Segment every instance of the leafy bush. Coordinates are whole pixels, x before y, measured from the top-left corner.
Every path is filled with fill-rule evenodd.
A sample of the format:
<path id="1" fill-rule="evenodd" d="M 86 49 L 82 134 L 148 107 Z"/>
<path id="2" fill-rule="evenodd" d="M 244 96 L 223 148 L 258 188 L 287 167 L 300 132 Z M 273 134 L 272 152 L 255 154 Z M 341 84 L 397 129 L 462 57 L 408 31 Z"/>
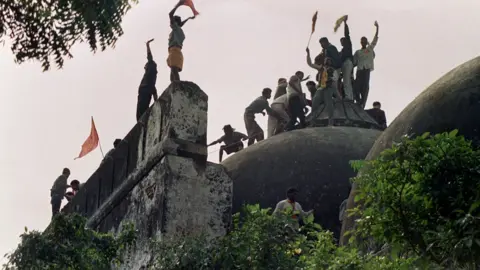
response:
<path id="1" fill-rule="evenodd" d="M 121 263 L 120 259 L 122 254 L 128 246 L 134 243 L 135 239 L 135 232 L 131 224 L 123 227 L 123 231 L 115 237 L 111 234 L 99 233 L 93 230 L 85 228 L 86 219 L 78 215 L 75 214 L 71 215 L 57 215 L 53 220 L 50 225 L 43 233 L 36 231 L 26 231 L 21 236 L 21 242 L 15 251 L 11 254 L 6 256 L 9 262 L 3 268 L 9 270 L 20 269 L 70 269 L 74 270 L 105 269 L 110 269 L 111 263 L 117 264 Z"/>
<path id="2" fill-rule="evenodd" d="M 467 141 L 455 131 L 432 136 L 427 133 L 414 139 L 404 138 L 390 149 L 384 151 L 376 160 L 365 162 L 354 162 L 354 168 L 363 170 L 353 181 L 358 184 L 359 189 L 355 201 L 361 201 L 362 207 L 353 208 L 353 214 L 360 216 L 355 232 L 360 237 L 372 237 L 376 243 L 388 243 L 394 251 L 419 255 L 446 267 L 476 269 L 480 266 L 480 151 L 473 149 L 471 142 Z"/>
<path id="3" fill-rule="evenodd" d="M 269 213 L 270 209 L 262 209 L 257 205 L 245 206 L 242 217 L 238 214 L 234 215 L 234 229 L 227 235 L 219 239 L 210 240 L 203 236 L 187 238 L 180 241 L 163 241 L 157 243 L 157 257 L 151 269 L 175 270 L 180 269 L 252 269 L 256 270 L 283 269 L 353 269 L 364 270 L 377 269 L 382 270 L 411 269 L 416 259 L 391 258 L 369 255 L 360 255 L 355 249 L 337 248 L 331 232 L 323 231 L 318 224 L 313 223 L 313 216 L 305 221 L 305 225 L 296 230 L 289 214 L 280 216 L 274 216 Z"/>

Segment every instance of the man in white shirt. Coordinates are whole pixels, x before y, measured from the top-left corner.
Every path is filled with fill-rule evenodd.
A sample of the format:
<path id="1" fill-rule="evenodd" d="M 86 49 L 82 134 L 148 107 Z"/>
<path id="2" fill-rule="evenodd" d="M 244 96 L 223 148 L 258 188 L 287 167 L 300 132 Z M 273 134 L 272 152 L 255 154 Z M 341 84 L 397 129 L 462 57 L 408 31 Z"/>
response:
<path id="1" fill-rule="evenodd" d="M 270 114 L 268 117 L 268 126 L 267 137 L 270 137 L 277 134 L 281 133 L 284 129 L 284 125 L 289 122 L 290 118 L 287 112 L 288 105 L 287 94 L 283 94 L 277 98 L 272 102 L 271 107 L 272 110 L 277 112 L 281 117 L 280 119 L 272 116 Z"/>
<path id="2" fill-rule="evenodd" d="M 306 125 L 305 116 L 306 112 L 307 114 L 306 107 L 305 97 L 301 88 L 301 79 L 296 75 L 292 75 L 288 83 L 287 90 L 288 110 L 290 114 L 290 120 L 287 125 L 285 130 L 291 130 L 295 129 L 295 124 L 298 118 L 300 128 L 304 128 Z"/>
<path id="3" fill-rule="evenodd" d="M 313 213 L 313 209 L 309 211 L 305 212 L 303 210 L 301 206 L 296 200 L 296 195 L 298 194 L 298 190 L 294 188 L 289 188 L 287 191 L 286 196 L 287 194 L 287 199 L 278 202 L 274 211 L 273 214 L 277 215 L 281 213 L 289 210 L 293 211 L 293 213 L 292 218 L 298 220 L 299 217 L 304 218 L 309 215 Z"/>
<path id="4" fill-rule="evenodd" d="M 365 107 L 369 91 L 370 72 L 374 70 L 374 62 L 375 54 L 374 49 L 378 41 L 379 26 L 377 21 L 375 21 L 376 32 L 374 37 L 370 45 L 366 37 L 361 37 L 361 44 L 362 48 L 356 51 L 354 55 L 354 65 L 357 67 L 356 76 L 354 87 L 354 93 L 357 104 L 358 102 L 363 108 Z"/>
<path id="5" fill-rule="evenodd" d="M 268 115 L 272 115 L 274 117 L 281 118 L 276 112 L 272 110 L 268 102 L 271 97 L 272 91 L 270 88 L 264 88 L 262 92 L 262 96 L 261 96 L 256 99 L 245 109 L 244 118 L 245 125 L 247 132 L 248 138 L 248 146 L 254 144 L 255 140 L 258 142 L 262 141 L 264 138 L 264 133 L 262 128 L 258 124 L 255 120 L 255 114 L 260 114 L 265 115 L 265 110 Z"/>

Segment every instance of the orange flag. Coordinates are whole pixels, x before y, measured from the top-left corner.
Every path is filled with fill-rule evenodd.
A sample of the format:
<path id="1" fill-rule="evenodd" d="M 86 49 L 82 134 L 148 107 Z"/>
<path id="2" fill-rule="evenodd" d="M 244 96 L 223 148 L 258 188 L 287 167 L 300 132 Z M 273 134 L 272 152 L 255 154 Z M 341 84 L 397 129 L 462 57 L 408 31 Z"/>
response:
<path id="1" fill-rule="evenodd" d="M 185 0 L 184 5 L 189 6 L 192 11 L 194 15 L 195 16 L 196 16 L 200 13 L 195 9 L 195 7 L 192 0 Z"/>
<path id="2" fill-rule="evenodd" d="M 92 151 L 98 146 L 99 142 L 99 138 L 95 125 L 94 121 L 92 116 L 91 123 L 91 131 L 89 136 L 83 144 L 82 147 L 81 151 L 79 155 L 76 159 L 80 158 L 86 155 Z"/>
<path id="3" fill-rule="evenodd" d="M 312 19 L 312 33 L 311 31 L 312 35 L 315 31 L 316 24 L 318 13 L 318 11 L 316 11 Z"/>

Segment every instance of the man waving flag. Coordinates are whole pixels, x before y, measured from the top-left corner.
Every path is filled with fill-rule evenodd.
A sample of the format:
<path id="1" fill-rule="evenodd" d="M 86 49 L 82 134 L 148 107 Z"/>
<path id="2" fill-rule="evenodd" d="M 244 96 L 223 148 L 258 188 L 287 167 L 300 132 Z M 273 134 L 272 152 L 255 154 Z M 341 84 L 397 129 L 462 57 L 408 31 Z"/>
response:
<path id="1" fill-rule="evenodd" d="M 195 7 L 192 1 L 192 0 L 185 0 L 184 3 L 184 5 L 189 6 L 192 11 L 194 15 L 195 16 L 196 16 L 200 13 L 195 9 Z"/>

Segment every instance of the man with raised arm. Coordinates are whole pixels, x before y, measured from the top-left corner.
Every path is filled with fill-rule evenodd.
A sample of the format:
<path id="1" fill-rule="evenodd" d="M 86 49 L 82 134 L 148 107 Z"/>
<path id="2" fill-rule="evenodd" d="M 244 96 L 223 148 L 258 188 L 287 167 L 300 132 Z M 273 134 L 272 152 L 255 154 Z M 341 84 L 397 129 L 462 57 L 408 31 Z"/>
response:
<path id="1" fill-rule="evenodd" d="M 223 156 L 223 151 L 227 154 L 235 153 L 243 149 L 244 147 L 242 140 L 243 141 L 248 139 L 248 136 L 242 133 L 235 131 L 236 130 L 230 126 L 232 125 L 225 125 L 223 128 L 224 134 L 222 137 L 206 146 L 211 146 L 220 143 L 224 142 L 225 144 L 220 147 L 219 154 L 219 162 L 222 162 Z"/>
<path id="2" fill-rule="evenodd" d="M 144 67 L 145 71 L 139 88 L 137 104 L 137 109 L 136 116 L 137 122 L 149 107 L 153 95 L 154 101 L 158 98 L 157 94 L 156 85 L 155 87 L 157 76 L 157 65 L 153 59 L 152 52 L 151 54 L 150 43 L 155 39 L 151 39 L 146 42 L 147 52 L 147 62 Z"/>
<path id="3" fill-rule="evenodd" d="M 354 55 L 354 64 L 357 68 L 356 73 L 356 77 L 354 87 L 355 94 L 357 102 L 361 105 L 362 108 L 365 108 L 366 103 L 368 96 L 369 90 L 370 72 L 374 70 L 374 62 L 375 54 L 374 49 L 378 41 L 379 26 L 377 21 L 375 21 L 376 32 L 374 38 L 370 44 L 365 36 L 361 38 L 361 44 L 362 48 L 356 51 Z"/>
<path id="4" fill-rule="evenodd" d="M 168 53 L 167 64 L 171 70 L 170 78 L 171 82 L 178 81 L 181 79 L 179 74 L 183 68 L 183 64 L 184 60 L 182 51 L 183 43 L 185 39 L 185 35 L 182 28 L 188 20 L 196 18 L 194 16 L 190 17 L 183 21 L 180 16 L 174 15 L 178 7 L 185 4 L 185 0 L 180 0 L 175 7 L 171 10 L 169 14 L 170 22 L 170 26 L 172 30 L 169 37 L 168 46 Z"/>
<path id="5" fill-rule="evenodd" d="M 343 83 L 343 87 L 345 95 L 345 100 L 353 100 L 353 86 L 352 82 L 353 62 L 353 58 L 352 45 L 350 37 L 349 28 L 347 24 L 348 16 L 349 15 L 345 16 L 343 21 L 344 25 L 344 36 L 340 40 L 342 47 L 342 49 L 340 53 L 340 57 L 342 65 L 341 67 L 342 71 Z"/>

